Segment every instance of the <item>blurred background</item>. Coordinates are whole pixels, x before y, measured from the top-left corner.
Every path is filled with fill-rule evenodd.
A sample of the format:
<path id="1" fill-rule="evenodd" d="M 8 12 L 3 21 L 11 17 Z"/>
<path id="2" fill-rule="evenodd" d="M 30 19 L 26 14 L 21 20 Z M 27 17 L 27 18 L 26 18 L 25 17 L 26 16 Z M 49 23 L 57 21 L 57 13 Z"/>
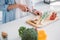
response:
<path id="1" fill-rule="evenodd" d="M 32 3 L 27 5 L 30 6 L 28 5 L 32 6 L 31 5 L 36 9 L 40 11 L 45 12 L 51 10 L 56 11 L 60 11 L 60 7 L 59 9 L 60 5 L 60 0 L 30 0 L 31 2 Z M 16 13 L 16 19 L 19 19 L 29 15 L 31 14 L 28 12 L 24 12 L 17 8 L 16 11 L 15 15 Z M 2 13 L 3 13 L 0 9 L 0 24 L 2 24 Z M 20 3 L 25 4 L 25 1 L 15 0 L 17 4 L 18 3 L 19 4 Z"/>

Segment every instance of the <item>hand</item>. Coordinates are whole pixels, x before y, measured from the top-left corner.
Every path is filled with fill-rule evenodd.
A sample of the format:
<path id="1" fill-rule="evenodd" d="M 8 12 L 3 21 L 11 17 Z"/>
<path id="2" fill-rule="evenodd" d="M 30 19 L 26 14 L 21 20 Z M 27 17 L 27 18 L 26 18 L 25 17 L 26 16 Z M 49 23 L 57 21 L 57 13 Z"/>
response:
<path id="1" fill-rule="evenodd" d="M 12 6 L 10 4 L 7 9 L 10 10 L 12 10 Z"/>
<path id="2" fill-rule="evenodd" d="M 18 8 L 18 4 L 12 4 L 14 5 L 9 5 L 7 9 L 10 10 L 15 9 L 13 8 Z"/>
<path id="3" fill-rule="evenodd" d="M 19 9 L 20 9 L 25 12 L 28 12 L 29 10 L 29 8 L 25 5 L 19 5 Z"/>
<path id="4" fill-rule="evenodd" d="M 40 12 L 36 10 L 35 10 L 32 12 L 36 15 L 38 15 L 42 16 L 42 12 Z"/>

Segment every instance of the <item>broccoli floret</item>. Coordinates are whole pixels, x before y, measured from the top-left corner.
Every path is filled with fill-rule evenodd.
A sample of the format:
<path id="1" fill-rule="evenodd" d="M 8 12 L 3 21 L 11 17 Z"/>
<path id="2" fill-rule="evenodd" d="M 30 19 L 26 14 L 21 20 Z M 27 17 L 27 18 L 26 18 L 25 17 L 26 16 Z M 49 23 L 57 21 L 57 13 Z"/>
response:
<path id="1" fill-rule="evenodd" d="M 21 37 L 22 39 L 23 40 L 37 40 L 37 31 L 35 29 L 31 28 L 28 28 L 24 30 Z"/>
<path id="2" fill-rule="evenodd" d="M 19 32 L 19 34 L 22 38 L 22 34 L 25 29 L 26 31 L 26 27 L 21 26 L 18 30 Z"/>

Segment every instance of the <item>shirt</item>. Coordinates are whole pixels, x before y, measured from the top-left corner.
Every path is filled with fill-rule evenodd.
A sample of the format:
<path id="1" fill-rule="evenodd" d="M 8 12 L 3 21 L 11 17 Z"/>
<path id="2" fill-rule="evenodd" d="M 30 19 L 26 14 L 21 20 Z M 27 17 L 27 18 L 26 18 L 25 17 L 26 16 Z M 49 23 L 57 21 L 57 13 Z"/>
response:
<path id="1" fill-rule="evenodd" d="M 7 9 L 10 3 L 11 4 L 15 4 L 15 0 L 8 0 L 8 4 L 5 4 L 5 1 L 7 0 L 0 0 L 0 10 L 4 11 L 3 12 L 3 13 L 2 17 L 3 15 L 2 22 L 2 23 L 6 23 L 10 21 L 15 20 L 15 9 L 13 9 L 9 11 L 7 11 Z"/>

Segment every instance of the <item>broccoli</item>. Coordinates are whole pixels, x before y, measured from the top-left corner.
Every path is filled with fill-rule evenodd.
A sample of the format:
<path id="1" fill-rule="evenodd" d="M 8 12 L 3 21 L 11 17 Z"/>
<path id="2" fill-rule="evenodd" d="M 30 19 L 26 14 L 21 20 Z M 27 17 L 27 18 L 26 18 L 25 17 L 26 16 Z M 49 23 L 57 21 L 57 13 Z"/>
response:
<path id="1" fill-rule="evenodd" d="M 26 31 L 26 27 L 21 26 L 18 30 L 20 36 L 22 37 L 22 34 L 25 29 Z"/>
<path id="2" fill-rule="evenodd" d="M 37 40 L 37 31 L 34 28 L 27 28 L 27 29 L 24 27 L 25 28 L 24 31 L 22 32 L 22 34 L 19 32 L 19 34 L 21 34 L 21 35 L 18 36 L 21 36 L 22 40 Z M 23 29 L 23 27 L 19 27 Z M 21 30 L 21 29 L 18 29 Z M 22 36 L 21 35 L 22 35 Z"/>

